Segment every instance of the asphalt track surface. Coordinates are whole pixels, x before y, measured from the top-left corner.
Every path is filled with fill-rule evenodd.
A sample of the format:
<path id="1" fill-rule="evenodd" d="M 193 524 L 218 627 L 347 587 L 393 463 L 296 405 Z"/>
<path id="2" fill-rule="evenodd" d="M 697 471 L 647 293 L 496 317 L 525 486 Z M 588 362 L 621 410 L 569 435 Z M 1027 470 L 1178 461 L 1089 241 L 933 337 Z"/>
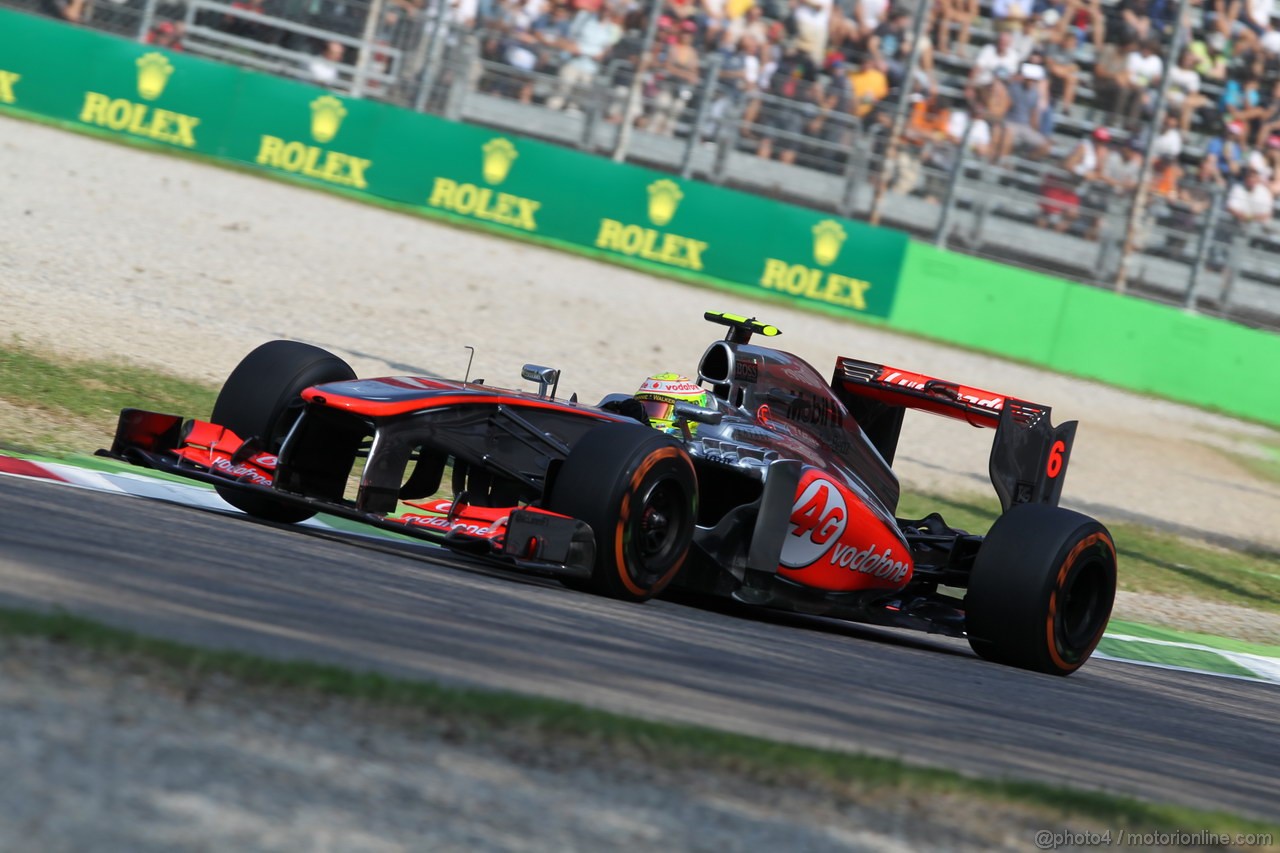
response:
<path id="1" fill-rule="evenodd" d="M 556 583 L 477 566 L 434 548 L 426 551 L 264 524 L 236 516 L 121 495 L 102 494 L 12 477 L 0 477 L 0 605 L 43 610 L 59 608 L 113 625 L 202 646 L 342 665 L 424 680 L 556 697 L 645 718 L 693 723 L 836 749 L 897 757 L 985 776 L 1036 779 L 1275 819 L 1280 801 L 1280 689 L 1257 683 L 1097 661 L 1066 679 L 1002 668 L 973 657 L 962 641 L 798 617 L 751 618 L 663 601 L 634 606 L 567 590 Z"/>

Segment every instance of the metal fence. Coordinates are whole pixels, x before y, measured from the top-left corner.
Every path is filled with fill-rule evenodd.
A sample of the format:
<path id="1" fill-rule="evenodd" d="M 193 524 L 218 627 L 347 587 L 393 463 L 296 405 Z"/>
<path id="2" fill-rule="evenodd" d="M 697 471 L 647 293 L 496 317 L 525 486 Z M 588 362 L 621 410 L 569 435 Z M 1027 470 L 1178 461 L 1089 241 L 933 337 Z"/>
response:
<path id="1" fill-rule="evenodd" d="M 1280 235 L 1262 226 L 1240 227 L 1222 211 L 1223 187 L 1197 187 L 1191 198 L 1174 201 L 1140 192 L 1121 194 L 1082 184 L 1057 165 L 1072 145 L 1099 124 L 1123 131 L 1131 117 L 1109 113 L 1086 84 L 1073 107 L 1057 115 L 1052 159 L 975 151 L 968 130 L 962 140 L 918 142 L 902 132 L 914 103 L 909 85 L 859 118 L 845 104 L 838 108 L 743 89 L 722 74 L 719 54 L 702 56 L 697 84 L 674 85 L 655 74 L 649 56 L 655 28 L 642 19 L 600 64 L 488 19 L 473 25 L 452 20 L 446 0 L 431 0 L 424 6 L 380 0 L 257 0 L 232 5 L 214 0 L 88 0 L 82 23 L 137 39 L 154 40 L 162 29 L 189 52 L 327 86 L 353 96 L 375 98 L 584 150 L 898 228 L 940 246 L 1255 325 L 1280 329 Z M 962 79 L 940 68 L 937 91 L 963 110 Z M 1151 132 L 1143 152 L 1143 179 L 1152 171 Z M 36 9 L 38 0 L 0 0 L 6 4 Z"/>

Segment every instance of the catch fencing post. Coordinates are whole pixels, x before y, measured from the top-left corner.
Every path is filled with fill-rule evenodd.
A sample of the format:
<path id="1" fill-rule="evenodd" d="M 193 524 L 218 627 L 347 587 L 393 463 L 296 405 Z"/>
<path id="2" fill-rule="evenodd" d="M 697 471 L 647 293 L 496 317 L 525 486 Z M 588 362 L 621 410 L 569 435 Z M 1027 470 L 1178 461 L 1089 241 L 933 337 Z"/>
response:
<path id="1" fill-rule="evenodd" d="M 144 43 L 153 25 L 159 0 L 146 0 L 142 11 L 142 15 L 137 33 L 136 40 Z"/>
<path id="2" fill-rule="evenodd" d="M 965 157 L 967 153 L 971 132 L 978 118 L 971 111 L 962 136 L 953 166 L 949 174 L 941 211 L 934 237 L 934 245 L 940 248 L 946 248 L 947 236 L 955 205 L 958 186 L 965 167 Z"/>
<path id="3" fill-rule="evenodd" d="M 870 225 L 879 225 L 883 198 L 888 182 L 888 169 L 896 157 L 906 119 L 907 107 L 914 84 L 924 26 L 930 15 L 933 0 L 923 0 L 918 8 L 914 22 L 911 49 L 898 100 L 895 109 L 892 127 L 879 173 L 875 182 L 875 190 L 869 218 Z"/>
<path id="4" fill-rule="evenodd" d="M 367 86 L 368 66 L 373 57 L 373 44 L 382 15 L 385 0 L 371 0 L 362 35 L 351 92 L 352 97 L 363 98 Z"/>
<path id="5" fill-rule="evenodd" d="M 639 105 L 642 78 L 648 66 L 648 62 L 656 36 L 658 21 L 663 9 L 662 0 L 652 0 L 648 19 L 640 53 L 637 58 L 635 72 L 629 88 L 622 119 L 615 141 L 615 147 L 611 157 L 615 163 L 625 161 L 632 131 L 633 120 Z"/>
<path id="6" fill-rule="evenodd" d="M 430 37 L 427 43 L 425 60 L 414 106 L 415 111 L 420 112 L 425 111 L 438 74 L 439 65 L 442 59 L 442 37 L 447 28 L 446 21 L 450 0 L 436 0 L 434 5 L 435 11 Z"/>
<path id="7" fill-rule="evenodd" d="M 1210 248 L 1216 233 L 1222 205 L 1222 193 L 1221 188 L 1215 187 L 1212 192 L 1205 226 L 1201 232 L 1197 245 L 1196 256 L 1192 269 L 1183 308 L 1194 311 L 1196 307 L 1195 299 L 1200 278 L 1203 274 Z"/>
<path id="8" fill-rule="evenodd" d="M 703 130 L 712 101 L 717 91 L 720 70 L 723 62 L 723 57 L 718 52 L 712 56 L 700 97 L 700 101 L 695 117 L 694 123 L 685 146 L 680 172 L 682 178 L 688 179 L 692 176 L 694 154 L 702 138 Z"/>
<path id="9" fill-rule="evenodd" d="M 1164 62 L 1163 70 L 1154 106 L 1151 128 L 1146 144 L 1137 187 L 1130 207 L 1114 284 L 1115 293 L 1124 293 L 1127 286 L 1127 272 L 1130 257 L 1134 249 L 1134 237 L 1140 217 L 1145 213 L 1149 191 L 1149 185 L 1155 140 L 1163 124 L 1166 111 L 1167 95 L 1170 83 L 1170 70 L 1176 62 L 1185 31 L 1184 20 L 1187 14 L 1188 0 L 1179 0 L 1174 26 L 1174 30 Z"/>

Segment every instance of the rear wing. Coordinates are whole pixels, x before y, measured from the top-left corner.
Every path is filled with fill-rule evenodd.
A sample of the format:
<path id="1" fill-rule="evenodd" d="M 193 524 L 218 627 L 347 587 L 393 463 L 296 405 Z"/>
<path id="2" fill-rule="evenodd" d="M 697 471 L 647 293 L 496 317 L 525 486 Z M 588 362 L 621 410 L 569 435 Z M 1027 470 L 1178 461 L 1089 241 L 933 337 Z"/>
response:
<path id="1" fill-rule="evenodd" d="M 966 422 L 974 426 L 995 429 L 988 471 L 1004 511 L 1019 503 L 1058 504 L 1077 425 L 1073 420 L 1055 428 L 1050 420 L 1051 408 L 972 387 L 878 364 L 842 357 L 838 358 L 831 386 L 884 458 L 892 464 L 905 409 L 917 409 Z"/>

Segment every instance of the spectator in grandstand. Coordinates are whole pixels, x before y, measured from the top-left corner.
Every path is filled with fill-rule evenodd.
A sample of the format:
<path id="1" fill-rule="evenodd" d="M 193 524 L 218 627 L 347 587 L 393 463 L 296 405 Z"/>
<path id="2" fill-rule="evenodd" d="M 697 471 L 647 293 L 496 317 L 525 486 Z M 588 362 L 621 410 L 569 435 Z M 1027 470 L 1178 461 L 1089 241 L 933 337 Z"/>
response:
<path id="1" fill-rule="evenodd" d="M 1196 58 L 1189 48 L 1185 48 L 1181 51 L 1176 67 L 1169 70 L 1169 85 L 1166 96 L 1169 109 L 1176 116 L 1179 128 L 1185 133 L 1189 130 L 1197 110 L 1201 109 L 1209 105 L 1209 99 L 1200 93 L 1201 83 L 1200 75 L 1196 68 Z"/>
<path id="2" fill-rule="evenodd" d="M 376 39 L 403 47 L 412 46 L 424 29 L 423 12 L 424 0 L 390 0 L 383 6 L 383 16 L 377 31 Z M 487 5 L 491 9 L 495 8 L 499 3 L 490 1 Z"/>
<path id="3" fill-rule="evenodd" d="M 832 59 L 825 70 L 827 74 L 819 76 L 819 84 L 816 95 L 819 111 L 808 123 L 805 130 L 808 135 L 827 143 L 831 146 L 847 148 L 852 144 L 855 122 L 851 120 L 853 101 L 852 84 L 842 59 L 838 58 Z"/>
<path id="4" fill-rule="evenodd" d="M 1142 43 L 1155 42 L 1163 35 L 1167 22 L 1167 6 L 1165 0 L 1122 0 L 1119 4 L 1120 22 L 1123 34 L 1121 40 L 1130 40 Z"/>
<path id="5" fill-rule="evenodd" d="M 1031 0 L 993 0 L 991 7 L 991 17 L 999 24 L 1007 22 L 1017 23 L 1029 16 L 1031 11 Z"/>
<path id="6" fill-rule="evenodd" d="M 1259 90 L 1259 79 L 1250 71 L 1246 71 L 1242 77 L 1229 79 L 1224 87 L 1221 104 L 1223 111 L 1230 122 L 1239 124 L 1242 128 L 1241 141 L 1246 144 L 1248 140 L 1254 137 L 1254 130 L 1266 112 L 1266 108 L 1263 104 Z"/>
<path id="7" fill-rule="evenodd" d="M 148 32 L 144 42 L 149 44 L 175 51 L 184 51 L 182 40 L 185 34 L 185 23 L 165 21 L 157 24 Z"/>
<path id="8" fill-rule="evenodd" d="M 1273 82 L 1270 96 L 1258 121 L 1258 127 L 1252 138 L 1256 149 L 1265 150 L 1267 142 L 1272 136 L 1280 132 L 1280 77 Z"/>
<path id="9" fill-rule="evenodd" d="M 1223 186 L 1235 180 L 1247 159 L 1247 152 L 1243 145 L 1244 124 L 1237 122 L 1228 122 L 1224 125 L 1222 134 L 1211 138 L 1206 145 L 1205 151 L 1202 157 L 1200 174 L 1201 180 Z"/>
<path id="10" fill-rule="evenodd" d="M 1068 13 L 1066 17 L 1069 26 L 1077 30 L 1081 43 L 1090 42 L 1096 55 L 1101 51 L 1105 40 L 1107 23 L 1107 19 L 1101 8 L 1101 0 L 1069 0 Z"/>
<path id="11" fill-rule="evenodd" d="M 1225 216 L 1221 217 L 1210 252 L 1209 265 L 1216 267 L 1226 266 L 1226 247 L 1238 243 L 1242 238 L 1264 230 L 1272 218 L 1275 198 L 1257 170 L 1245 168 L 1240 179 L 1232 185 L 1226 196 L 1224 207 Z"/>
<path id="12" fill-rule="evenodd" d="M 913 15 L 904 9 L 895 9 L 890 14 L 889 18 L 880 25 L 867 41 L 867 52 L 882 63 L 888 77 L 890 87 L 895 89 L 904 85 L 910 59 Z M 933 78 L 933 59 L 932 44 L 928 38 L 922 38 L 920 48 L 917 54 L 916 79 L 913 84 L 929 90 L 936 88 L 936 82 Z"/>
<path id="13" fill-rule="evenodd" d="M 942 54 L 950 54 L 951 32 L 953 27 L 957 30 L 955 54 L 960 55 L 967 55 L 970 42 L 972 22 L 980 14 L 980 5 L 978 0 L 935 0 L 934 12 L 935 16 L 934 31 L 934 38 L 937 51 Z"/>
<path id="14" fill-rule="evenodd" d="M 769 78 L 768 93 L 771 97 L 760 116 L 761 135 L 756 155 L 769 160 L 776 150 L 779 162 L 793 163 L 806 125 L 817 115 L 819 92 L 817 67 L 808 53 L 800 48 L 792 39 L 784 45 L 784 50 Z"/>
<path id="15" fill-rule="evenodd" d="M 1203 16 L 1205 28 L 1209 35 L 1216 33 L 1221 35 L 1225 41 L 1238 29 L 1243 29 L 1243 25 L 1238 23 L 1242 0 L 1204 0 L 1204 9 Z"/>
<path id="16" fill-rule="evenodd" d="M 1180 188 L 1183 175 L 1183 170 L 1175 157 L 1163 152 L 1157 155 L 1152 162 L 1152 167 L 1149 179 L 1148 190 L 1152 195 L 1168 201 L 1178 201 L 1180 197 Z"/>
<path id="17" fill-rule="evenodd" d="M 651 82 L 652 95 L 649 114 L 643 123 L 648 130 L 659 135 L 670 136 L 674 134 L 679 119 L 696 92 L 700 79 L 701 60 L 695 42 L 697 26 L 691 19 L 678 23 L 674 42 L 664 45 L 660 43 L 654 44 L 658 55 L 654 58 Z"/>
<path id="18" fill-rule="evenodd" d="M 1022 64 L 1008 87 L 1009 107 L 1001 123 L 997 125 L 995 135 L 996 152 L 994 162 L 998 162 L 1019 149 L 1033 160 L 1047 156 L 1051 146 L 1050 140 L 1041 130 L 1042 113 L 1047 107 L 1047 79 L 1044 66 L 1030 61 Z"/>
<path id="19" fill-rule="evenodd" d="M 1136 49 L 1130 51 L 1126 57 L 1126 76 L 1128 84 L 1125 90 L 1127 96 L 1118 106 L 1117 113 L 1128 117 L 1132 126 L 1136 126 L 1139 121 L 1151 108 L 1164 71 L 1164 62 L 1158 53 L 1159 43 L 1153 38 L 1149 38 L 1138 43 Z"/>
<path id="20" fill-rule="evenodd" d="M 825 57 L 828 40 L 828 25 L 831 17 L 833 4 L 832 0 L 794 0 L 790 20 L 800 50 L 804 50 L 816 64 L 821 65 Z"/>
<path id="21" fill-rule="evenodd" d="M 1003 77 L 1012 77 L 1017 71 L 1020 65 L 1020 58 L 1012 47 L 1013 38 L 1012 33 L 1007 27 L 999 30 L 995 41 L 984 45 L 980 50 L 971 69 L 965 90 L 966 98 L 971 104 L 980 98 L 978 91 L 994 84 L 998 85 L 997 72 L 1003 72 Z"/>
<path id="22" fill-rule="evenodd" d="M 867 39 L 866 50 L 872 56 L 883 61 L 891 70 L 894 63 L 899 61 L 900 49 L 904 43 L 909 42 L 912 13 L 900 6 L 891 10 L 886 18 Z M 902 76 L 900 71 L 898 78 Z"/>
<path id="23" fill-rule="evenodd" d="M 1240 11 L 1239 23 L 1243 25 L 1243 31 L 1237 31 L 1236 36 L 1238 52 L 1257 49 L 1260 45 L 1262 37 L 1270 28 L 1270 20 L 1274 11 L 1274 0 L 1243 0 Z"/>
<path id="24" fill-rule="evenodd" d="M 1063 162 L 1063 168 L 1072 175 L 1080 183 L 1105 182 L 1104 169 L 1106 162 L 1114 153 L 1112 146 L 1113 136 L 1107 127 L 1099 126 L 1087 137 L 1080 140 Z"/>
<path id="25" fill-rule="evenodd" d="M 340 42 L 331 40 L 325 43 L 321 53 L 307 62 L 306 73 L 308 78 L 319 85 L 327 87 L 336 85 L 339 81 L 341 66 L 345 64 L 346 47 Z"/>
<path id="26" fill-rule="evenodd" d="M 530 29 L 536 17 L 529 5 L 518 0 L 501 0 L 491 7 L 484 21 L 488 34 L 482 44 L 483 56 L 489 61 L 506 64 L 526 74 L 517 75 L 497 74 L 488 85 L 491 90 L 508 97 L 513 97 L 527 103 L 532 99 L 533 85 L 527 75 L 536 69 L 538 62 L 537 43 Z"/>
<path id="27" fill-rule="evenodd" d="M 554 110 L 572 107 L 576 93 L 591 86 L 601 69 L 601 62 L 613 46 L 621 39 L 623 32 L 621 11 L 613 7 L 602 7 L 600 0 L 578 0 L 578 11 L 572 20 L 566 40 L 571 57 L 560 66 L 556 91 L 547 101 L 547 106 Z"/>
<path id="28" fill-rule="evenodd" d="M 506 50 L 507 63 L 522 71 L 549 74 L 558 73 L 563 49 L 567 43 L 572 20 L 568 5 L 556 3 L 533 19 L 526 30 L 514 29 Z M 535 90 L 534 78 L 530 77 L 521 84 L 517 97 L 523 104 L 532 102 Z"/>
<path id="29" fill-rule="evenodd" d="M 720 54 L 722 58 L 718 90 L 719 99 L 716 103 L 723 103 L 721 110 L 730 103 L 741 104 L 750 93 L 755 91 L 759 82 L 761 72 L 760 43 L 753 35 L 744 35 L 734 43 L 727 32 L 721 36 L 721 45 Z"/>
<path id="30" fill-rule="evenodd" d="M 485 6 L 481 24 L 483 28 L 480 44 L 482 60 L 490 63 L 513 65 L 510 59 L 513 49 L 519 50 L 519 45 L 514 39 L 514 33 L 527 29 L 528 18 L 523 15 L 523 5 L 516 0 L 498 0 Z M 518 87 L 513 77 L 505 73 L 485 74 L 479 84 L 482 90 L 507 97 L 515 97 Z M 532 62 L 522 70 L 531 70 Z M 532 52 L 522 51 L 532 58 Z M 433 24 L 425 24 L 429 29 Z"/>
<path id="31" fill-rule="evenodd" d="M 1045 44 L 1043 52 L 1046 70 L 1049 76 L 1051 94 L 1058 99 L 1062 111 L 1068 111 L 1074 105 L 1080 73 L 1079 58 L 1079 36 L 1074 28 L 1065 28 L 1059 32 Z"/>
<path id="32" fill-rule="evenodd" d="M 855 28 L 852 38 L 855 50 L 860 51 L 865 50 L 866 42 L 883 21 L 887 18 L 890 8 L 890 0 L 851 0 L 854 4 L 854 13 L 852 23 Z"/>
<path id="33" fill-rule="evenodd" d="M 677 24 L 687 21 L 696 22 L 701 10 L 698 0 L 664 0 L 663 14 L 671 16 Z"/>
<path id="34" fill-rule="evenodd" d="M 1036 16 L 1029 15 L 1015 21 L 1017 25 L 1013 28 L 1012 45 L 1021 62 L 1034 52 L 1043 52 L 1043 44 L 1051 36 L 1051 31 L 1042 26 L 1040 19 Z"/>
<path id="35" fill-rule="evenodd" d="M 1142 165 L 1145 153 L 1143 140 L 1139 137 L 1130 137 L 1119 153 L 1113 152 L 1104 167 L 1104 176 L 1108 179 L 1108 183 L 1120 194 L 1128 194 L 1138 187 L 1140 181 Z"/>
<path id="36" fill-rule="evenodd" d="M 889 94 L 890 86 L 887 71 L 887 64 L 881 59 L 868 55 L 858 69 L 849 74 L 849 81 L 851 89 L 851 112 L 865 127 L 877 108 Z"/>
<path id="37" fill-rule="evenodd" d="M 1263 181 L 1260 173 L 1254 169 L 1246 169 L 1241 180 L 1232 187 L 1227 196 L 1225 208 L 1237 225 L 1244 227 L 1252 227 L 1264 225 L 1272 219 L 1274 204 L 1274 196 Z"/>
<path id="38" fill-rule="evenodd" d="M 733 43 L 737 44 L 745 36 L 751 36 L 758 44 L 762 44 L 768 39 L 768 22 L 763 16 L 762 6 L 753 2 L 742 10 L 740 14 L 734 14 L 742 5 L 730 2 L 727 7 L 729 17 L 725 27 L 725 35 Z"/>
<path id="39" fill-rule="evenodd" d="M 761 72 L 759 43 L 751 36 L 744 36 L 735 43 L 731 41 L 729 34 L 726 30 L 720 37 L 721 45 L 719 51 L 722 61 L 716 93 L 709 109 L 709 121 L 706 130 L 707 137 L 714 137 L 717 126 L 731 107 L 742 107 L 757 89 Z"/>
<path id="40" fill-rule="evenodd" d="M 890 10 L 890 0 L 854 0 L 854 16 L 858 21 L 858 30 L 862 38 L 868 38 L 888 16 L 888 10 Z"/>
<path id="41" fill-rule="evenodd" d="M 1119 151 L 1112 150 L 1103 157 L 1101 169 L 1096 178 L 1086 185 L 1081 197 L 1082 220 L 1086 220 L 1085 239 L 1097 240 L 1105 223 L 1112 199 L 1128 197 L 1139 184 L 1143 155 L 1142 145 L 1138 139 L 1129 139 Z"/>
<path id="42" fill-rule="evenodd" d="M 1263 172 L 1268 190 L 1272 193 L 1273 197 L 1280 193 L 1280 135 L 1273 135 L 1266 140 L 1262 153 L 1262 161 L 1265 167 Z"/>
<path id="43" fill-rule="evenodd" d="M 1097 127 L 1090 136 L 1083 139 L 1075 146 L 1062 163 L 1063 175 L 1050 171 L 1047 175 L 1041 191 L 1040 212 L 1036 223 L 1043 228 L 1052 228 L 1059 232 L 1066 232 L 1080 216 L 1081 192 L 1087 191 L 1093 184 L 1104 184 L 1103 167 L 1110 152 L 1112 137 L 1107 127 Z"/>
<path id="44" fill-rule="evenodd" d="M 971 155 L 980 159 L 989 160 L 993 154 L 991 124 L 980 110 L 951 109 L 947 132 L 947 138 L 952 147 L 952 156 L 958 155 L 962 146 L 966 155 Z M 941 160 L 947 156 L 947 148 L 939 146 L 934 149 L 935 159 Z"/>
<path id="45" fill-rule="evenodd" d="M 894 177 L 890 187 L 891 191 L 905 196 L 921 188 L 924 182 L 922 163 L 934 161 L 933 148 L 948 145 L 947 133 L 950 123 L 950 112 L 940 98 L 913 94 L 908 120 L 904 128 L 894 165 Z"/>
<path id="46" fill-rule="evenodd" d="M 41 0 L 40 8 L 43 13 L 57 19 L 72 23 L 79 23 L 84 16 L 86 0 Z"/>
<path id="47" fill-rule="evenodd" d="M 1131 40 L 1123 43 L 1107 42 L 1096 58 L 1093 71 L 1093 86 L 1095 93 L 1095 105 L 1110 117 L 1116 116 L 1121 106 L 1126 106 L 1131 98 L 1129 91 L 1132 87 L 1127 73 L 1127 57 L 1135 45 Z"/>
<path id="48" fill-rule="evenodd" d="M 1152 143 L 1153 156 L 1160 156 L 1165 155 L 1175 158 L 1180 157 L 1183 147 L 1183 137 L 1180 127 L 1178 117 L 1172 113 L 1166 113 L 1160 131 L 1155 137 Z"/>
<path id="49" fill-rule="evenodd" d="M 1222 81 L 1227 78 L 1229 66 L 1226 50 L 1228 46 L 1228 38 L 1220 32 L 1212 31 L 1204 39 L 1195 39 L 1188 45 L 1187 49 L 1195 59 L 1193 67 L 1203 80 Z"/>
<path id="50" fill-rule="evenodd" d="M 727 23 L 728 5 L 726 0 L 699 0 L 700 12 L 695 19 L 699 25 L 702 44 L 711 49 L 718 49 Z"/>
<path id="51" fill-rule="evenodd" d="M 785 52 L 785 28 L 781 21 L 774 20 L 768 22 L 765 37 L 761 40 L 760 55 L 761 68 L 756 88 L 762 97 L 748 98 L 743 113 L 742 120 L 743 126 L 742 137 L 755 140 L 762 125 L 760 115 L 767 97 L 772 90 L 772 77 Z"/>

